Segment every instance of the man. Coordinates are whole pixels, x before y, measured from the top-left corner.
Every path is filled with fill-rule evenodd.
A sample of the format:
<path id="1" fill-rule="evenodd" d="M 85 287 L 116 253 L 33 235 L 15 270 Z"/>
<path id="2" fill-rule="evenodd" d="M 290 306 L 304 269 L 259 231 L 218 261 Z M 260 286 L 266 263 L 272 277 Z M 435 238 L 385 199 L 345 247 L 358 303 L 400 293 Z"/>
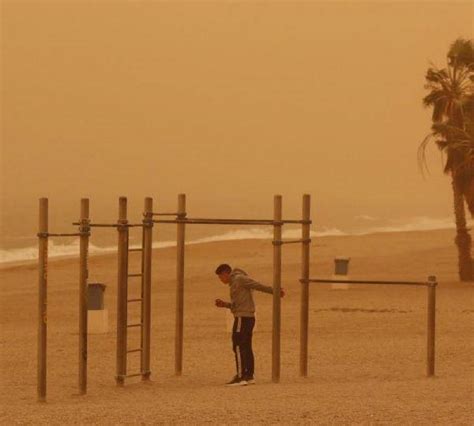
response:
<path id="1" fill-rule="evenodd" d="M 255 384 L 254 373 L 254 357 L 252 347 L 252 336 L 255 323 L 255 306 L 252 294 L 253 289 L 259 291 L 266 293 L 273 294 L 273 288 L 268 286 L 262 285 L 251 278 L 242 270 L 237 268 L 233 269 L 227 264 L 220 264 L 215 272 L 222 283 L 229 285 L 231 302 L 226 302 L 220 299 L 216 299 L 215 305 L 220 308 L 229 308 L 234 316 L 234 321 L 232 333 L 232 339 L 233 349 L 235 356 L 237 373 L 233 379 L 226 384 L 229 386 L 241 386 L 251 384 Z M 285 292 L 281 288 L 280 297 L 284 297 Z"/>

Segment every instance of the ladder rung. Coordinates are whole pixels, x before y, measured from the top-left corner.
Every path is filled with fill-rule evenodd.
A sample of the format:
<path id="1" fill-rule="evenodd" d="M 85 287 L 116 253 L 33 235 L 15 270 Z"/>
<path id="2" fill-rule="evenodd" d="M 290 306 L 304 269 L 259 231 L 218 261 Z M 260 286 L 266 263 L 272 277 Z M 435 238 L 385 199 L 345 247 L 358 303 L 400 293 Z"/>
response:
<path id="1" fill-rule="evenodd" d="M 136 323 L 132 324 L 128 324 L 127 327 L 141 327 L 142 325 L 142 323 Z"/>
<path id="2" fill-rule="evenodd" d="M 128 274 L 128 277 L 140 277 L 143 275 L 140 273 L 136 273 L 138 274 Z"/>
<path id="3" fill-rule="evenodd" d="M 127 251 L 132 252 L 139 252 L 144 250 L 141 248 L 132 248 Z"/>
<path id="4" fill-rule="evenodd" d="M 125 376 L 127 378 L 142 376 L 142 373 L 138 373 L 134 374 L 130 374 Z"/>
<path id="5" fill-rule="evenodd" d="M 140 298 L 135 298 L 137 299 L 129 299 L 126 301 L 130 303 L 133 302 L 140 302 L 144 299 Z"/>
<path id="6" fill-rule="evenodd" d="M 142 351 L 142 348 L 136 348 L 138 349 L 127 350 L 127 353 L 140 352 Z"/>

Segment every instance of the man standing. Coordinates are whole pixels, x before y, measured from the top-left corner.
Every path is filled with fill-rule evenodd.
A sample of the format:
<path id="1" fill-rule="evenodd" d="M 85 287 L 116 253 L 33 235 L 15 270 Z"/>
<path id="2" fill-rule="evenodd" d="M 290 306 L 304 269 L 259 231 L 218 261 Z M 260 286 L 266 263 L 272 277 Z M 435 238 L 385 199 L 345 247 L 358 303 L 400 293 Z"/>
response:
<path id="1" fill-rule="evenodd" d="M 232 332 L 232 338 L 233 350 L 235 355 L 237 375 L 226 385 L 230 386 L 241 386 L 251 384 L 255 384 L 254 373 L 254 357 L 252 347 L 252 336 L 255 323 L 255 305 L 252 294 L 253 290 L 264 292 L 269 294 L 273 294 L 273 288 L 268 286 L 262 285 L 251 278 L 241 269 L 232 269 L 230 265 L 226 264 L 220 264 L 215 272 L 222 283 L 229 285 L 231 302 L 226 302 L 220 299 L 216 299 L 215 305 L 220 308 L 229 308 L 234 316 L 234 322 Z M 284 297 L 285 292 L 281 289 L 280 297 Z"/>

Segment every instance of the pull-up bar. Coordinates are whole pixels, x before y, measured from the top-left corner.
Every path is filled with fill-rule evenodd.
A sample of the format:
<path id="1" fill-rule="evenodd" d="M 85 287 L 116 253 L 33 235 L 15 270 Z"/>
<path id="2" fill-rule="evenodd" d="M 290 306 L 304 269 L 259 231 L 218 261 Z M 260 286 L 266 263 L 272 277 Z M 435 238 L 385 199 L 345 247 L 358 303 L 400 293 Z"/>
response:
<path id="1" fill-rule="evenodd" d="M 348 280 L 326 279 L 311 279 L 307 277 L 299 279 L 303 286 L 303 291 L 308 291 L 308 283 L 325 284 L 329 283 L 334 284 L 379 285 L 399 285 L 423 287 L 427 287 L 427 339 L 426 374 L 429 378 L 435 374 L 435 326 L 436 304 L 436 293 L 437 281 L 435 276 L 431 276 L 425 281 L 395 281 L 373 280 Z M 302 333 L 300 343 L 300 374 L 307 377 L 308 354 L 307 356 L 308 336 L 307 330 L 308 326 L 308 305 L 302 304 L 302 316 L 301 327 L 306 330 L 306 333 Z"/>
<path id="2" fill-rule="evenodd" d="M 344 284 L 357 284 L 380 285 L 397 285 L 420 286 L 429 286 L 432 284 L 428 282 L 402 281 L 393 281 L 359 280 L 348 280 L 326 279 L 313 279 L 305 280 L 301 279 L 300 282 L 317 283 L 321 283 Z"/>
<path id="3" fill-rule="evenodd" d="M 169 219 L 163 219 L 153 220 L 153 223 L 162 223 L 175 224 L 179 223 L 190 224 L 205 224 L 228 225 L 266 225 L 271 226 L 289 224 L 311 224 L 311 221 L 293 220 L 283 220 L 279 221 L 263 219 L 262 220 L 244 219 L 225 219 L 203 218 L 181 218 L 173 220 Z"/>

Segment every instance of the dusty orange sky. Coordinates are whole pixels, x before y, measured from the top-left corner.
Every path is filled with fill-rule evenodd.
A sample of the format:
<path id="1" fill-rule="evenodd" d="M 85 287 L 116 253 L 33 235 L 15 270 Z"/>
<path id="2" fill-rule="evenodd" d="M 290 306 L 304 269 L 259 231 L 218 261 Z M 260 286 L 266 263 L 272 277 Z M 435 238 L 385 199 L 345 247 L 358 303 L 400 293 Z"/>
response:
<path id="1" fill-rule="evenodd" d="M 30 2 L 2 1 L 2 197 L 4 230 L 15 215 L 35 214 L 26 220 L 28 229 L 36 226 L 37 197 L 49 196 L 59 211 L 76 217 L 79 197 L 90 196 L 99 216 L 116 218 L 116 196 L 126 194 L 141 207 L 143 196 L 152 195 L 166 207 L 175 206 L 175 193 L 187 192 L 192 213 L 211 216 L 270 216 L 273 193 L 283 193 L 287 214 L 300 213 L 300 194 L 312 193 L 314 211 L 322 223 L 337 224 L 356 215 L 366 214 L 388 218 L 416 216 L 449 217 L 452 207 L 449 179 L 441 174 L 441 158 L 434 147 L 430 152 L 431 175 L 424 179 L 417 166 L 417 147 L 430 128 L 430 111 L 422 108 L 424 74 L 431 61 L 444 67 L 447 48 L 459 36 L 473 38 L 473 3 L 447 2 L 426 3 L 218 2 L 67 2 Z"/>

